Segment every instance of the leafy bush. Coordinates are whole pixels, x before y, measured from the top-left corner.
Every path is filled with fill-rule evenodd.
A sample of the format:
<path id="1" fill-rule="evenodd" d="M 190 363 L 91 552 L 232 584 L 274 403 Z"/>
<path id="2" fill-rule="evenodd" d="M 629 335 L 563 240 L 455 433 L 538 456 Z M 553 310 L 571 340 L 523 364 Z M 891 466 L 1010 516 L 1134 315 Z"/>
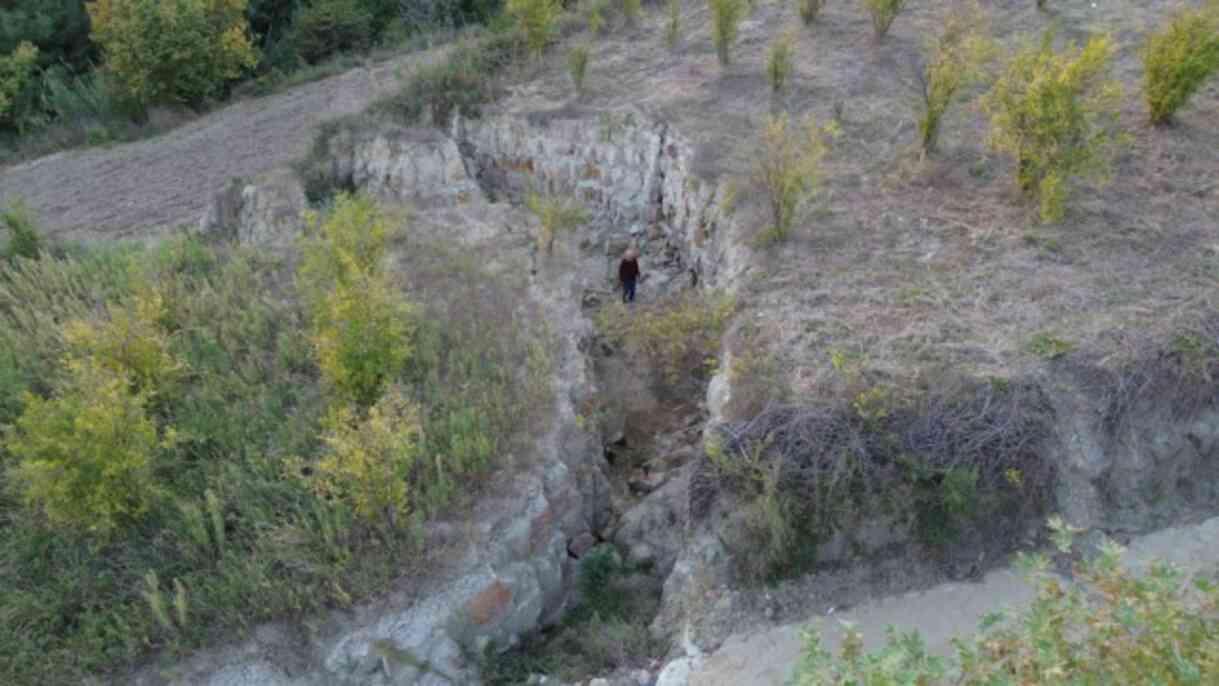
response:
<path id="1" fill-rule="evenodd" d="M 10 261 L 16 258 L 37 259 L 43 250 L 43 241 L 29 211 L 22 202 L 18 201 L 6 208 L 0 209 L 0 223 L 8 233 L 8 241 L 3 250 L 3 256 Z"/>
<path id="2" fill-rule="evenodd" d="M 318 365 L 325 380 L 343 396 L 362 406 L 369 406 L 376 402 L 385 386 L 401 373 L 411 353 L 412 309 L 380 274 L 368 274 L 347 283 L 336 286 L 315 312 L 314 337 Z"/>
<path id="3" fill-rule="evenodd" d="M 384 271 L 387 242 L 394 232 L 391 219 L 368 197 L 343 195 L 339 197 L 332 211 L 316 230 L 317 236 L 305 238 L 304 256 L 298 271 L 298 283 L 313 309 L 314 344 L 322 376 L 347 399 L 365 408 L 374 405 L 386 385 L 398 377 L 411 353 L 412 307 L 390 286 Z"/>
<path id="4" fill-rule="evenodd" d="M 786 240 L 801 210 L 814 196 L 821 182 L 821 162 L 828 150 L 827 140 L 838 134 L 833 123 L 820 127 L 811 119 L 801 125 L 793 126 L 785 114 L 770 117 L 762 131 L 760 139 L 761 149 L 754 171 L 754 178 L 765 194 L 772 223 L 765 237 L 774 240 Z"/>
<path id="5" fill-rule="evenodd" d="M 220 93 L 225 85 L 256 64 L 257 58 L 247 30 L 246 0 L 98 0 L 88 5 L 93 39 L 103 50 L 107 68 L 125 94 L 140 106 L 169 102 L 197 104 Z"/>
<path id="6" fill-rule="evenodd" d="M 375 523 L 385 520 L 392 526 L 407 522 L 417 507 L 415 489 L 423 487 L 416 482 L 416 465 L 420 452 L 422 426 L 418 408 L 397 388 L 386 393 L 361 416 L 345 404 L 334 407 L 323 421 L 326 450 L 317 465 L 313 485 L 322 497 L 335 498 L 350 505 L 357 516 Z"/>
<path id="7" fill-rule="evenodd" d="M 621 8 L 623 15 L 627 21 L 632 24 L 636 23 L 642 11 L 642 5 L 641 0 L 621 0 Z"/>
<path id="8" fill-rule="evenodd" d="M 666 385 L 676 386 L 687 380 L 705 378 L 710 364 L 714 363 L 721 337 L 735 309 L 735 303 L 730 297 L 719 294 L 691 295 L 647 305 L 637 305 L 629 309 L 621 303 L 606 306 L 597 315 L 598 329 L 613 343 L 626 346 L 629 351 L 646 361 Z"/>
<path id="9" fill-rule="evenodd" d="M 171 342 L 163 327 L 167 315 L 163 296 L 155 290 L 143 288 L 133 296 L 128 303 L 107 306 L 107 317 L 103 320 L 73 320 L 64 325 L 64 337 L 70 358 L 85 359 L 128 380 L 134 392 L 151 399 L 166 394 L 182 374 L 183 366 L 171 351 Z"/>
<path id="10" fill-rule="evenodd" d="M 524 37 L 529 50 L 535 57 L 540 57 L 553 38 L 562 8 L 559 0 L 506 0 L 505 12 L 514 21 Z"/>
<path id="11" fill-rule="evenodd" d="M 365 50 L 371 46 L 376 34 L 373 15 L 362 0 L 317 0 L 299 8 L 294 17 L 292 33 L 290 40 L 306 63 L 315 64 L 339 52 Z"/>
<path id="12" fill-rule="evenodd" d="M 588 221 L 588 212 L 572 200 L 531 192 L 526 199 L 526 205 L 539 221 L 540 227 L 537 246 L 548 254 L 552 254 L 556 238 L 559 233 L 573 230 Z"/>
<path id="13" fill-rule="evenodd" d="M 130 379 L 118 371 L 107 368 L 90 359 L 70 361 L 67 381 L 54 398 L 46 400 L 28 393 L 23 401 L 25 409 L 5 439 L 5 447 L 18 461 L 7 473 L 26 503 L 43 511 L 50 523 L 71 533 L 86 533 L 105 539 L 121 526 L 141 518 L 161 490 L 152 472 L 156 451 L 172 444 L 173 434 L 167 431 L 163 438 L 145 411 L 146 396 L 130 392 Z"/>
<path id="14" fill-rule="evenodd" d="M 794 68 L 793 57 L 795 36 L 790 32 L 785 32 L 772 44 L 767 63 L 767 78 L 771 86 L 772 92 L 777 95 L 783 92 L 789 77 Z"/>
<path id="15" fill-rule="evenodd" d="M 1108 541 L 1097 559 L 1078 565 L 1073 583 L 1049 572 L 1049 563 L 1042 555 L 1024 560 L 1037 593 L 1032 605 L 1010 621 L 1000 612 L 984 619 L 978 635 L 955 639 L 956 655 L 946 658 L 929 655 L 918 632 L 900 635 L 890 628 L 885 646 L 875 653 L 865 653 L 861 633 L 850 628 L 837 658 L 824 649 L 816 632 L 808 631 L 794 682 L 798 686 L 846 686 L 850 684 L 919 684 L 1078 683 L 1082 684 L 1149 683 L 1172 685 L 1211 683 L 1219 670 L 1219 585 L 1199 577 L 1191 589 L 1179 571 L 1157 562 L 1144 577 L 1122 568 L 1120 547 Z M 1070 550 L 1069 529 L 1056 518 L 1050 521 L 1061 551 Z"/>
<path id="16" fill-rule="evenodd" d="M 675 48 L 680 40 L 681 24 L 681 0 L 668 0 L 667 5 L 667 18 L 665 28 L 665 41 L 667 46 L 671 49 Z"/>
<path id="17" fill-rule="evenodd" d="M 589 51 L 587 46 L 580 45 L 574 47 L 569 51 L 568 58 L 568 70 L 574 86 L 578 95 L 582 95 L 584 91 L 584 84 L 589 56 Z"/>
<path id="18" fill-rule="evenodd" d="M 1060 53 L 1053 49 L 1053 33 L 1047 32 L 1039 45 L 1031 45 L 1019 50 L 982 102 L 991 119 L 990 146 L 1015 157 L 1018 186 L 1026 194 L 1039 198 L 1043 221 L 1056 221 L 1062 218 L 1070 181 L 1078 176 L 1105 178 L 1117 139 L 1116 128 L 1121 86 L 1107 76 L 1114 49 L 1112 40 L 1107 36 L 1094 37 L 1081 49 L 1069 46 Z"/>
<path id="19" fill-rule="evenodd" d="M 746 12 L 747 7 L 746 0 L 707 0 L 712 14 L 712 39 L 716 50 L 719 63 L 723 66 L 729 65 L 731 57 L 730 51 L 736 41 L 739 30 L 739 24 Z"/>
<path id="20" fill-rule="evenodd" d="M 935 149 L 942 118 L 957 96 L 960 90 L 981 78 L 983 65 L 989 59 L 991 51 L 990 42 L 985 36 L 986 19 L 976 2 L 966 2 L 954 9 L 945 20 L 940 34 L 926 49 L 925 64 L 918 74 L 923 107 L 918 123 L 921 142 L 924 152 L 929 153 Z"/>
<path id="21" fill-rule="evenodd" d="M 907 0 L 862 0 L 871 18 L 875 36 L 878 41 L 886 35 L 895 19 L 905 7 Z"/>
<path id="22" fill-rule="evenodd" d="M 10 126 L 20 130 L 28 115 L 28 102 L 38 57 L 38 50 L 31 43 L 23 42 L 9 55 L 0 55 L 0 126 Z"/>
<path id="23" fill-rule="evenodd" d="M 1142 52 L 1145 85 L 1143 92 L 1149 108 L 1151 122 L 1161 125 L 1171 120 L 1173 116 L 1205 82 L 1219 72 L 1219 3 L 1212 3 L 1207 9 L 1185 10 L 1176 13 L 1165 28 L 1149 36 Z"/>
<path id="24" fill-rule="evenodd" d="M 798 0 L 798 9 L 801 19 L 805 25 L 810 25 L 816 22 L 820 14 L 824 7 L 826 0 Z"/>

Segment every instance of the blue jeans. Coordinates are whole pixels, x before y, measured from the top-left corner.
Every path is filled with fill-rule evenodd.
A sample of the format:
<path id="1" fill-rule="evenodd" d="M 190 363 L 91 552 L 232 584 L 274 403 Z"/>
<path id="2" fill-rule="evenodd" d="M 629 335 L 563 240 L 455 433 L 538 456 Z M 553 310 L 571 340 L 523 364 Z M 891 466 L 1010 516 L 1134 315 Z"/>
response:
<path id="1" fill-rule="evenodd" d="M 623 282 L 623 302 L 633 302 L 635 298 L 636 288 L 636 281 L 632 279 Z"/>

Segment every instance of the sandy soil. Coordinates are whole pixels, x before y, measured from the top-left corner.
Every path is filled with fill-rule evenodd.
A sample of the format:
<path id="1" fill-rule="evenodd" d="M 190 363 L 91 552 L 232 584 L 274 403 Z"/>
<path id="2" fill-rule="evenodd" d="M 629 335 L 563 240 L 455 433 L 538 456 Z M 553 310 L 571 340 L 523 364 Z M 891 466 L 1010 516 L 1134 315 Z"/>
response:
<path id="1" fill-rule="evenodd" d="M 238 102 L 157 137 L 121 145 L 59 153 L 0 170 L 0 206 L 22 197 L 49 234 L 63 239 L 135 238 L 159 229 L 198 222 L 213 194 L 232 177 L 248 177 L 291 162 L 308 150 L 319 122 L 363 110 L 374 100 L 397 87 L 400 77 L 416 66 L 434 61 L 443 49 L 436 48 L 361 67 L 272 96 Z"/>

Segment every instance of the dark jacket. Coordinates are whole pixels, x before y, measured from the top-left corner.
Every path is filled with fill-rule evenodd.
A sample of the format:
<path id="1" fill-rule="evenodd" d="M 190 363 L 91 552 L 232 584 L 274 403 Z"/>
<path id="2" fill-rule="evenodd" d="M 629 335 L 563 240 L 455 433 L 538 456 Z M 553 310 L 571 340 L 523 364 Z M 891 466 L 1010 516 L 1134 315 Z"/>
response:
<path id="1" fill-rule="evenodd" d="M 624 283 L 632 282 L 638 279 L 640 271 L 637 259 L 624 259 L 620 262 L 619 271 L 619 280 Z"/>

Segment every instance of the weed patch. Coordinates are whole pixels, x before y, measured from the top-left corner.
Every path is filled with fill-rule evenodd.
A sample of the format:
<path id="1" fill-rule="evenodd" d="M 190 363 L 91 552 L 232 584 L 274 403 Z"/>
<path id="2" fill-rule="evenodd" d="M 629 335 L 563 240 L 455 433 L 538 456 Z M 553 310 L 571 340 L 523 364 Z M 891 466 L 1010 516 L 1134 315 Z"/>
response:
<path id="1" fill-rule="evenodd" d="M 865 521 L 889 517 L 896 523 L 914 505 L 913 533 L 918 540 L 934 548 L 952 545 L 962 531 L 984 529 L 990 537 L 1014 536 L 1028 519 L 1050 503 L 1055 467 L 1040 454 L 1039 443 L 1048 432 L 1052 421 L 1050 406 L 1031 385 L 962 382 L 909 394 L 876 386 L 823 406 L 774 405 L 748 420 L 728 424 L 706 445 L 710 489 L 725 489 L 743 500 L 747 533 L 735 538 L 740 573 L 749 580 L 762 581 L 806 572 L 816 560 L 816 545 Z"/>

